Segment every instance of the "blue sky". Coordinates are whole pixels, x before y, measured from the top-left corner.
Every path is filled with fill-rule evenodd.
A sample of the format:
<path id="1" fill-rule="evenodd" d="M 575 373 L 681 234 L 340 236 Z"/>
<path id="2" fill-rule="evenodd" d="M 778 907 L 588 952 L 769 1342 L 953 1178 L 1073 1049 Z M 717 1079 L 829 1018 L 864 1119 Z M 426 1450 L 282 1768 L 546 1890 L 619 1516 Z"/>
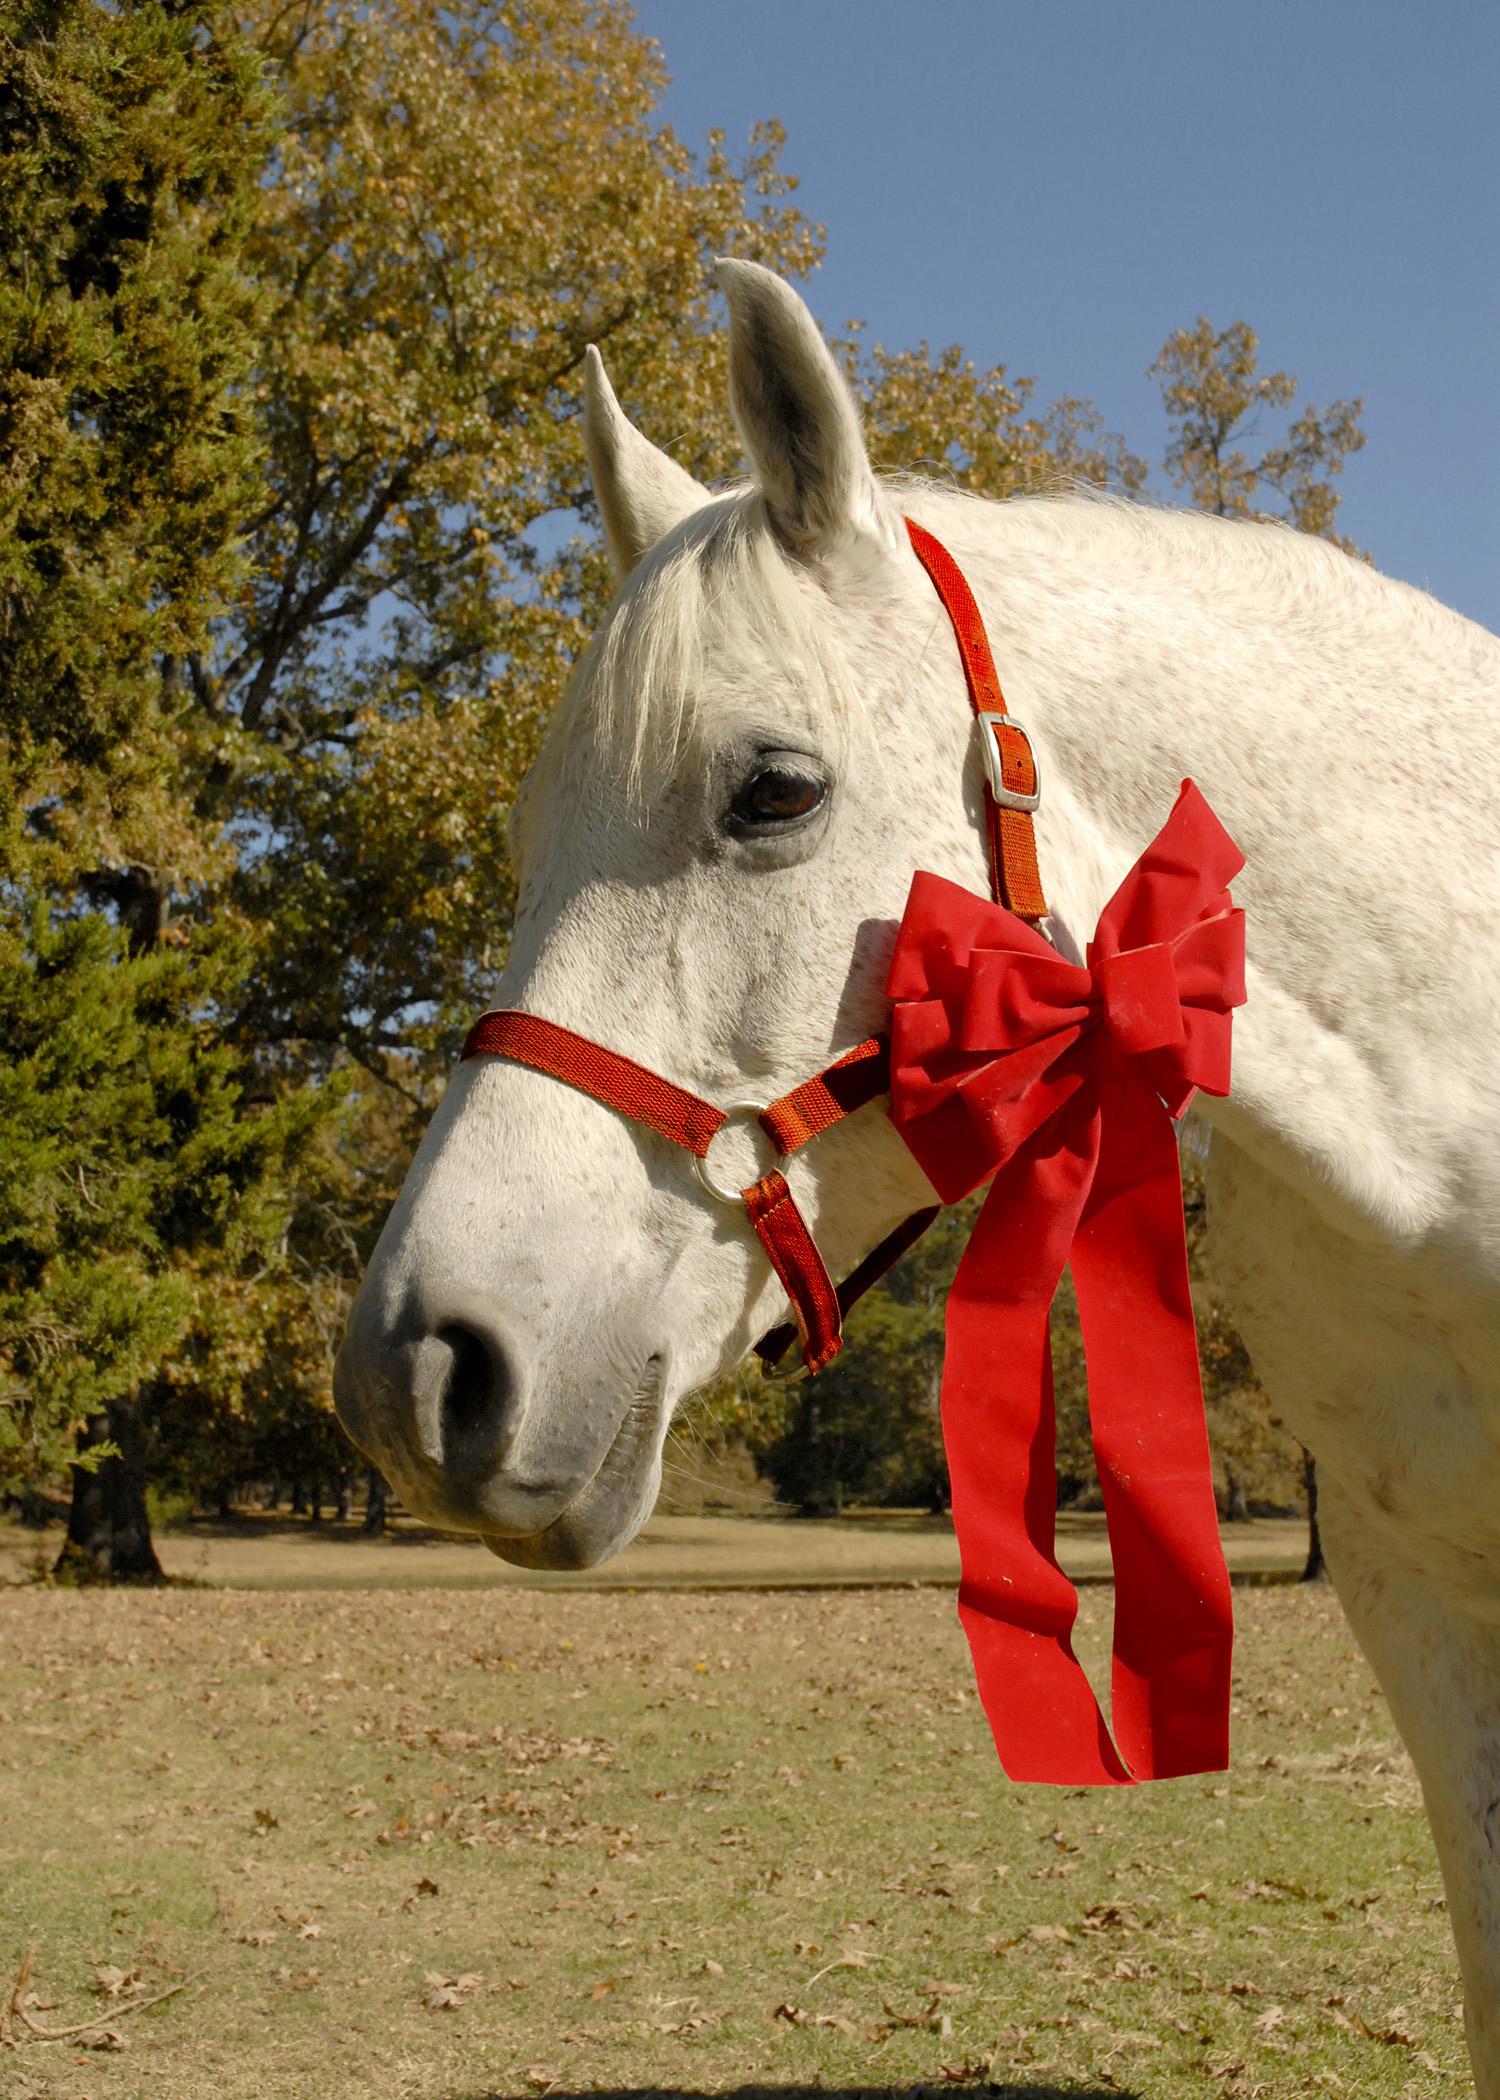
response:
<path id="1" fill-rule="evenodd" d="M 1164 433 L 1158 394 L 1143 374 L 1169 331 L 1207 312 L 1219 326 L 1243 317 L 1260 333 L 1264 365 L 1293 371 L 1314 403 L 1362 393 L 1369 445 L 1346 469 L 1340 524 L 1386 568 L 1495 629 L 1500 625 L 1500 12 L 1494 0 L 1299 0 L 1192 0 L 726 0 L 636 0 L 639 27 L 661 43 L 674 78 L 664 112 L 689 144 L 721 124 L 737 144 L 760 116 L 780 116 L 804 210 L 827 227 L 827 260 L 806 290 L 815 313 L 830 328 L 856 316 L 886 345 L 961 342 L 975 359 L 1037 376 L 1040 395 L 1087 393 L 1137 450 L 1158 462 Z"/>

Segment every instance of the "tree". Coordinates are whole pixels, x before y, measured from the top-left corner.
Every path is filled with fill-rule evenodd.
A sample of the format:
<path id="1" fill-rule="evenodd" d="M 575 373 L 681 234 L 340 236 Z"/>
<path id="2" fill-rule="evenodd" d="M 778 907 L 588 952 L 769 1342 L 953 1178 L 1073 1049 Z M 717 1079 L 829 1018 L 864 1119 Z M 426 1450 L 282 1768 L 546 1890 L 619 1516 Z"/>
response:
<path id="1" fill-rule="evenodd" d="M 772 1398 L 755 1424 L 751 1445 L 761 1471 L 772 1480 L 779 1496 L 812 1515 L 835 1512 L 850 1502 L 947 1508 L 948 1488 L 938 1408 L 947 1290 L 973 1215 L 972 1204 L 945 1212 L 896 1270 L 852 1311 L 845 1349 L 817 1379 L 771 1387 Z"/>
<path id="2" fill-rule="evenodd" d="M 1318 1486 L 1316 1462 L 1312 1455 L 1304 1450 L 1303 1455 L 1304 1489 L 1308 1520 L 1308 1547 L 1301 1579 L 1304 1583 L 1321 1579 L 1326 1571 L 1318 1512 Z"/>
<path id="3" fill-rule="evenodd" d="M 1258 437 L 1261 410 L 1291 411 L 1299 382 L 1286 372 L 1261 373 L 1257 333 L 1241 320 L 1218 332 L 1205 316 L 1193 328 L 1174 331 L 1149 370 L 1160 384 L 1171 427 L 1165 462 L 1168 479 L 1185 491 L 1195 508 L 1223 516 L 1280 515 L 1298 529 L 1348 545 L 1333 529 L 1340 498 L 1333 484 L 1349 456 L 1363 449 L 1362 398 L 1336 402 L 1324 412 L 1306 404 L 1275 443 L 1267 444 L 1255 458 L 1243 448 Z M 1262 510 L 1260 500 L 1266 491 L 1279 500 L 1279 509 Z"/>
<path id="4" fill-rule="evenodd" d="M 1189 1268 L 1210 1440 L 1222 1515 L 1233 1522 L 1249 1517 L 1254 1503 L 1278 1507 L 1294 1507 L 1302 1482 L 1299 1445 L 1286 1428 L 1254 1373 L 1248 1351 L 1213 1283 L 1210 1215 L 1205 1168 L 1211 1137 L 1205 1129 L 1190 1125 L 1181 1147 Z"/>
<path id="5" fill-rule="evenodd" d="M 939 1411 L 948 1291 L 983 1198 L 976 1196 L 943 1213 L 906 1259 L 851 1313 L 845 1350 L 816 1381 L 773 1387 L 750 1431 L 751 1448 L 781 1497 L 814 1514 L 854 1502 L 947 1509 L 950 1495 Z M 1059 1499 L 1064 1505 L 1097 1491 L 1082 1340 L 1071 1278 L 1065 1275 L 1051 1314 Z"/>
<path id="6" fill-rule="evenodd" d="M 7 429 L 19 435 L 0 569 L 15 675 L 3 696 L 7 760 L 29 822 L 15 834 L 36 894 L 128 929 L 136 956 L 179 940 L 203 960 L 222 941 L 250 960 L 194 1021 L 234 1047 L 245 1099 L 271 1106 L 351 1060 L 362 1070 L 347 1141 L 302 1145 L 281 1248 L 268 1272 L 208 1252 L 191 1325 L 138 1376 L 145 1448 L 167 1470 L 229 1465 L 256 1419 L 331 1432 L 326 1373 L 348 1294 L 463 1016 L 505 951 L 511 899 L 502 817 L 574 650 L 608 592 L 600 552 L 568 524 L 590 508 L 576 421 L 576 368 L 589 338 L 608 345 L 617 380 L 647 416 L 682 415 L 722 393 L 722 345 L 709 317 L 710 254 L 727 246 L 799 271 L 818 241 L 785 197 L 774 126 L 756 134 L 740 168 L 713 137 L 701 165 L 655 119 L 662 61 L 619 4 L 294 4 L 250 0 L 251 52 L 225 10 L 126 0 L 117 8 L 39 3 L 7 9 L 5 126 L 26 184 L 11 186 Z M 72 667 L 65 703 L 48 704 L 59 664 Z M 728 455 L 699 452 L 690 464 L 721 472 Z M 256 54 L 279 103 L 274 128 Z"/>
<path id="7" fill-rule="evenodd" d="M 240 527 L 261 501 L 260 450 L 248 404 L 259 301 L 244 259 L 272 129 L 258 63 L 227 8 L 149 0 L 13 0 L 0 17 L 0 225 L 0 422 L 7 465 L 0 492 L 0 764 L 12 814 L 0 844 L 0 1125 L 7 1171 L 0 1222 L 0 1480 L 11 1487 L 77 1459 L 67 1564 L 110 1576 L 155 1573 L 144 1499 L 145 1401 L 280 1248 L 312 1127 L 328 1107 L 225 1034 L 253 960 L 252 946 L 222 914 L 171 915 L 201 898 L 229 861 L 216 827 L 181 792 L 181 755 L 193 730 L 183 671 L 244 579 Z"/>
<path id="8" fill-rule="evenodd" d="M 861 328 L 852 323 L 836 347 L 864 409 L 866 443 L 872 463 L 881 471 L 927 474 L 991 499 L 1084 483 L 1132 495 L 1144 487 L 1146 467 L 1118 435 L 1108 432 L 1092 403 L 1076 397 L 1061 397 L 1040 414 L 1031 411 L 1037 383 L 1030 377 L 1011 377 L 1003 364 L 980 370 L 957 344 L 933 353 L 925 343 L 909 350 L 863 349 Z"/>
<path id="9" fill-rule="evenodd" d="M 235 31 L 229 8 L 127 0 L 106 11 L 89 0 L 5 0 L 0 20 L 0 456 L 0 805 L 0 873 L 50 840 L 65 869 L 69 850 L 154 862 L 181 827 L 171 812 L 172 734 L 177 668 L 245 574 L 237 533 L 258 502 L 258 444 L 245 397 L 254 344 L 255 294 L 241 262 L 269 137 L 269 113 L 254 54 Z M 196 867 L 201 849 L 179 847 L 179 859 Z"/>
<path id="10" fill-rule="evenodd" d="M 592 515 L 577 421 L 578 373 L 589 340 L 605 346 L 622 393 L 661 428 L 702 431 L 721 382 L 722 344 L 710 324 L 710 256 L 725 245 L 796 271 L 815 258 L 817 238 L 783 197 L 774 127 L 759 132 L 738 169 L 715 137 L 701 168 L 654 115 L 665 76 L 659 53 L 613 1 L 535 0 L 525 8 L 483 0 L 282 6 L 263 0 L 250 11 L 281 97 L 286 125 L 265 183 L 251 256 L 270 297 L 253 392 L 267 459 L 268 500 L 246 519 L 252 571 L 210 649 L 192 658 L 198 799 L 255 832 L 231 890 L 234 909 L 266 928 L 271 946 L 240 1025 L 309 1059 L 353 1058 L 422 1107 L 504 951 L 513 896 L 502 820 L 572 657 L 608 595 L 600 549 L 570 529 Z M 721 450 L 692 446 L 685 463 L 712 472 L 730 463 Z"/>
<path id="11" fill-rule="evenodd" d="M 0 1152 L 7 1164 L 0 1200 L 0 1487 L 9 1490 L 74 1458 L 73 1437 L 81 1438 L 64 1567 L 110 1578 L 158 1574 L 146 1516 L 143 1396 L 204 1327 L 220 1281 L 275 1258 L 292 1201 L 296 1160 L 324 1115 L 323 1104 L 306 1092 L 267 1102 L 248 1097 L 239 1058 L 213 1025 L 243 957 L 165 945 L 133 955 L 123 932 L 93 914 L 53 922 L 39 905 L 22 939 L 0 930 Z"/>

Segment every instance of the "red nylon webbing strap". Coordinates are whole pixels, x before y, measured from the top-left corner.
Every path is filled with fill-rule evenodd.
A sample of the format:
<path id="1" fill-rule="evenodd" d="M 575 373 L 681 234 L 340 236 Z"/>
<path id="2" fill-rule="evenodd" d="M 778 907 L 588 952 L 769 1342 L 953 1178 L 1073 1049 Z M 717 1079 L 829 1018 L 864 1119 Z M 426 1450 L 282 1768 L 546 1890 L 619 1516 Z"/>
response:
<path id="1" fill-rule="evenodd" d="M 888 1045 L 884 1037 L 871 1037 L 772 1104 L 760 1116 L 759 1121 L 783 1158 L 788 1156 L 850 1114 L 887 1091 L 889 1078 Z"/>
<path id="2" fill-rule="evenodd" d="M 483 1014 L 472 1027 L 461 1052 L 461 1061 L 485 1054 L 502 1056 L 565 1082 L 625 1116 L 642 1123 L 702 1158 L 726 1116 L 714 1105 L 650 1071 L 624 1056 L 544 1018 L 520 1010 L 498 1009 Z"/>
<path id="3" fill-rule="evenodd" d="M 843 1318 L 866 1292 L 888 1272 L 932 1225 L 940 1214 L 940 1206 L 933 1206 L 913 1214 L 877 1245 L 839 1285 L 836 1294 L 840 1314 Z M 770 1331 L 756 1346 L 754 1352 L 768 1371 L 779 1363 L 799 1331 L 794 1323 L 787 1323 Z"/>
<path id="4" fill-rule="evenodd" d="M 962 571 L 942 543 L 911 519 L 904 520 L 914 551 L 938 593 L 952 625 L 974 713 L 996 739 L 1004 785 L 1014 792 L 1030 796 L 1036 789 L 1035 760 L 1024 732 L 1006 721 L 1007 710 L 982 618 Z M 1023 918 L 1034 921 L 1047 916 L 1048 909 L 1040 875 L 1031 813 L 997 805 L 986 783 L 984 794 L 992 889 L 995 899 Z"/>
<path id="5" fill-rule="evenodd" d="M 622 1055 L 547 1019 L 520 1010 L 499 1009 L 483 1014 L 470 1031 L 460 1059 L 498 1055 L 562 1081 L 630 1119 L 643 1124 L 702 1159 L 726 1118 L 722 1110 Z M 783 1175 L 775 1170 L 741 1193 L 748 1216 L 790 1298 L 809 1368 L 818 1371 L 841 1349 L 841 1301 Z M 789 1114 L 788 1132 L 801 1128 L 793 1143 L 783 1143 L 780 1131 L 767 1122 L 767 1131 L 783 1155 L 882 1090 L 886 1082 L 885 1046 L 872 1040 L 771 1107 Z"/>
<path id="6" fill-rule="evenodd" d="M 815 1376 L 842 1348 L 840 1302 L 823 1261 L 782 1174 L 775 1170 L 743 1192 L 747 1213 L 792 1303 L 808 1369 Z"/>

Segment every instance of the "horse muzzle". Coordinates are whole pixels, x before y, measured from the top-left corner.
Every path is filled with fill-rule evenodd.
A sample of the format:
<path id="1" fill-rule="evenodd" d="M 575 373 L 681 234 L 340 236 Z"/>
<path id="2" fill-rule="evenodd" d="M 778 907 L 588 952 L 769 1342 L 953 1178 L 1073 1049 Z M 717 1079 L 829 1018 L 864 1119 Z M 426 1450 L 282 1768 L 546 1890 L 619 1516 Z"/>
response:
<path id="1" fill-rule="evenodd" d="M 655 1356 L 606 1394 L 544 1395 L 541 1380 L 517 1336 L 486 1301 L 465 1299 L 408 1334 L 388 1332 L 378 1314 L 365 1318 L 358 1303 L 333 1371 L 336 1412 L 348 1435 L 384 1474 L 413 1514 L 427 1523 L 482 1534 L 500 1555 L 524 1565 L 589 1565 L 625 1541 L 624 1516 L 646 1497 L 635 1528 L 648 1512 L 658 1477 L 662 1413 L 661 1358 Z"/>

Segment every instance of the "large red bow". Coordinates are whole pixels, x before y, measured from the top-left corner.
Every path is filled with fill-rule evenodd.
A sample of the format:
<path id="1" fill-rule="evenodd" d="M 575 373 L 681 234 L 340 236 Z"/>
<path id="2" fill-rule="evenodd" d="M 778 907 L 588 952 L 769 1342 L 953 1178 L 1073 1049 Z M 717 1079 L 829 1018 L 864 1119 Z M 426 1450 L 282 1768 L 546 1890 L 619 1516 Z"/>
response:
<path id="1" fill-rule="evenodd" d="M 1068 962 L 1014 914 L 928 872 L 914 878 L 892 963 L 891 1115 L 945 1202 L 995 1177 L 950 1292 L 941 1410 L 963 1566 L 959 1607 L 1004 1769 L 1015 1779 L 1110 1784 L 1223 1768 L 1227 1761 L 1232 1612 L 1215 1511 L 1188 1276 L 1174 1125 L 1195 1091 L 1228 1092 L 1231 1009 L 1244 1000 L 1244 923 L 1226 888 L 1244 860 L 1196 787 L 1185 781 L 1166 825 L 1105 908 L 1083 969 Z M 1072 1263 L 1088 1364 L 1090 1416 L 1116 1575 L 1111 1735 L 1070 1644 L 1078 1600 L 1055 1556 L 1055 1429 L 1047 1315 L 1063 1269 Z"/>

